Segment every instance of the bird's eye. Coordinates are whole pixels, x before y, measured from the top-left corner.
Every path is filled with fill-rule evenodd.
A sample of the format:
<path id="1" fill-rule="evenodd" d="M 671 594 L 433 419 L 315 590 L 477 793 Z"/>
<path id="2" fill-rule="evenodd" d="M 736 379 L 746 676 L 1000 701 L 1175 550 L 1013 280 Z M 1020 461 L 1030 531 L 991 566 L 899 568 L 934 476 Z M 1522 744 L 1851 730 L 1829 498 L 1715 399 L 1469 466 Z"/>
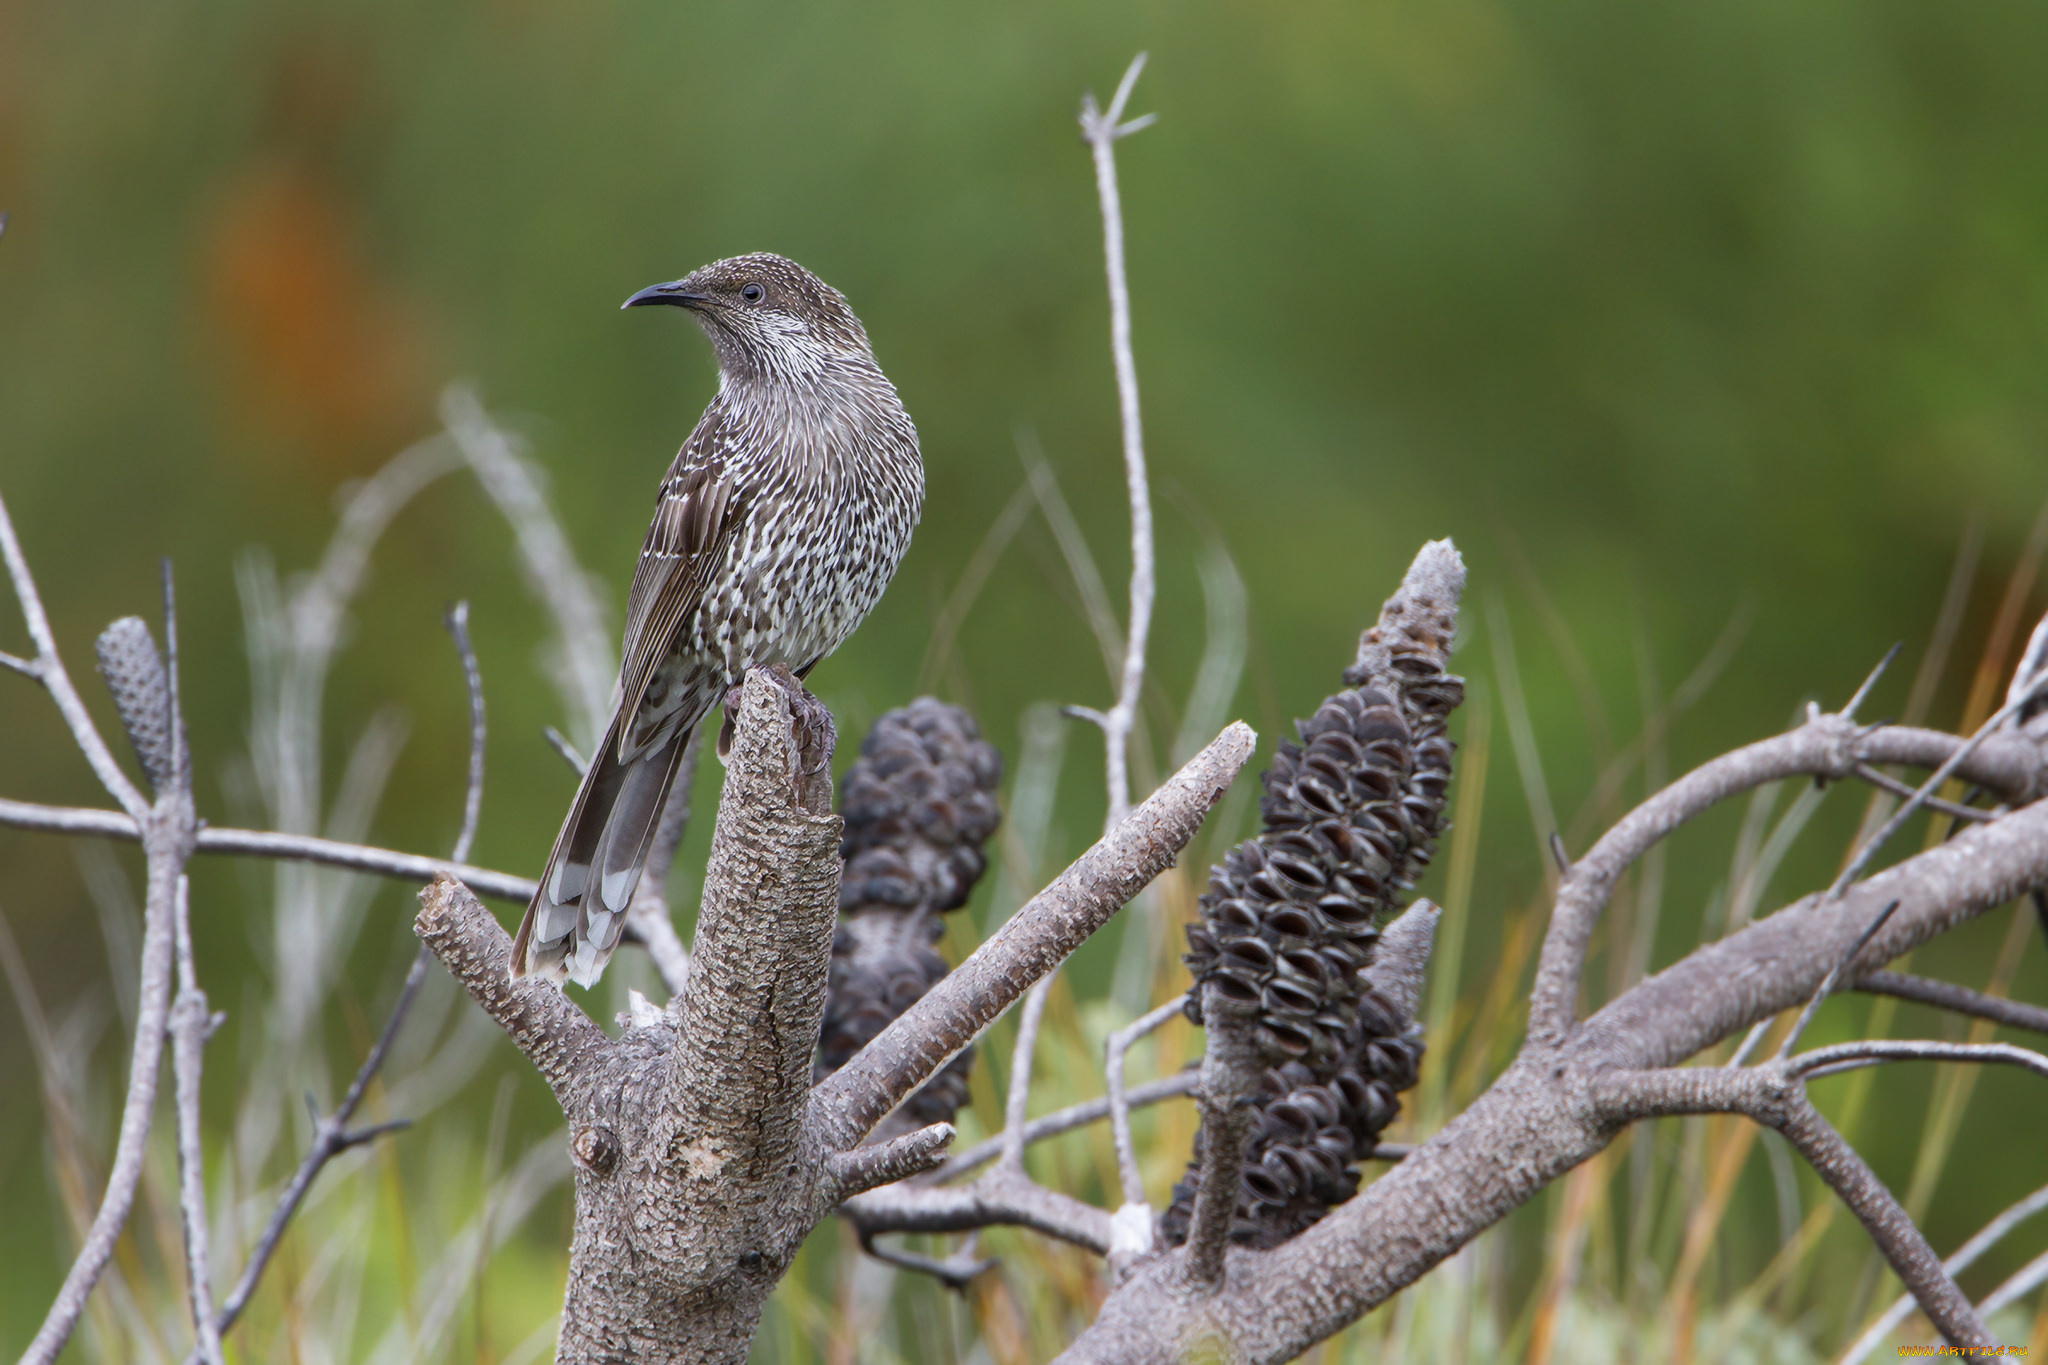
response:
<path id="1" fill-rule="evenodd" d="M 760 304 L 765 296 L 765 292 L 761 284 L 749 282 L 742 287 L 739 292 L 742 299 L 749 304 Z"/>

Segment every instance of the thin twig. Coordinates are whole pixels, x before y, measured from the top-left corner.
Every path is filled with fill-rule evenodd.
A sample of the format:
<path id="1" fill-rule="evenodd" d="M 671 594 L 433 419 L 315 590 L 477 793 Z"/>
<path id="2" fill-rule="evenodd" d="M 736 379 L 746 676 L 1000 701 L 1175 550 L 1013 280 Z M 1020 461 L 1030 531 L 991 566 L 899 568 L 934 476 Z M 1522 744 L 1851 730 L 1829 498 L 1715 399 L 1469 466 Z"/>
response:
<path id="1" fill-rule="evenodd" d="M 531 466 L 514 437 L 494 423 L 471 387 L 452 384 L 441 396 L 440 413 L 448 434 L 512 529 L 530 590 L 546 605 L 557 629 L 552 670 L 559 690 L 572 711 L 572 725 L 594 745 L 605 726 L 618 673 L 614 637 L 605 624 L 605 609 L 588 573 L 580 566 Z"/>
<path id="2" fill-rule="evenodd" d="M 2044 616 L 2032 632 L 2015 671 L 2006 699 L 2009 706 L 2023 709 L 2036 690 L 2033 685 L 2038 677 L 2048 670 L 2048 616 Z"/>
<path id="3" fill-rule="evenodd" d="M 2048 1009 L 1982 993 L 1954 984 L 1911 975 L 1886 971 L 1865 973 L 1854 982 L 1853 989 L 1861 992 L 1884 995 L 1988 1020 L 2000 1025 L 2048 1034 Z"/>
<path id="4" fill-rule="evenodd" d="M 1823 979 L 1783 1040 L 1776 1055 L 1776 1060 L 1783 1061 L 1792 1055 L 1793 1050 L 1823 1003 L 1834 989 L 1837 983 L 1874 936 L 1899 908 L 1901 902 L 1895 898 L 1877 914 Z"/>
<path id="5" fill-rule="evenodd" d="M 1904 641 L 1897 641 L 1886 653 L 1875 666 L 1842 709 L 1840 713 L 1844 718 L 1853 719 L 1857 710 L 1874 689 L 1890 665 L 1903 649 Z"/>
<path id="6" fill-rule="evenodd" d="M 2048 1078 L 2048 1056 L 2015 1045 L 1999 1043 L 1956 1043 L 1932 1040 L 1888 1040 L 1878 1039 L 1828 1046 L 1788 1059 L 1792 1074 L 1810 1080 L 1889 1061 L 1946 1061 L 2009 1064 Z"/>
<path id="7" fill-rule="evenodd" d="M 176 914 L 185 865 L 194 848 L 196 826 L 176 688 L 177 664 L 174 603 L 168 562 L 164 567 L 165 622 L 170 652 L 164 701 L 172 746 L 169 780 L 152 805 L 141 805 L 141 794 L 123 775 L 86 715 L 63 667 L 4 506 L 0 502 L 0 540 L 32 638 L 37 642 L 43 682 L 70 723 L 74 739 L 92 762 L 111 792 L 133 813 L 133 825 L 146 850 L 147 884 L 136 1030 L 116 1152 L 99 1209 L 46 1317 L 22 1358 L 22 1365 L 49 1365 L 69 1340 L 87 1299 L 110 1260 L 130 1214 L 143 1169 L 154 1112 L 163 1045 L 168 1032 L 176 952 Z M 196 1145 L 197 1057 L 191 1056 L 191 1088 Z M 205 1260 L 202 1232 L 197 1254 L 201 1265 Z"/>
<path id="8" fill-rule="evenodd" d="M 2048 1206 L 2048 1184 L 2002 1211 L 1943 1262 L 1943 1268 L 1952 1278 L 1966 1269 L 2021 1222 Z M 1909 1294 L 1900 1296 L 1839 1358 L 1836 1365 L 1855 1365 L 1879 1347 L 1883 1341 L 1913 1309 L 1916 1301 Z M 1979 1310 L 1988 1315 L 1988 1304 Z"/>
<path id="9" fill-rule="evenodd" d="M 2002 811 L 1982 809 L 1953 802 L 1937 797 L 1929 796 L 1921 802 L 1925 808 L 1961 821 L 1988 823 L 2000 817 Z M 1910 798 L 1915 795 L 1915 788 L 1867 764 L 1858 764 L 1854 770 L 1854 776 L 1894 795 Z"/>
<path id="10" fill-rule="evenodd" d="M 356 1130 L 347 1127 L 386 1057 L 424 977 L 430 957 L 424 946 L 416 953 L 391 1014 L 336 1110 L 317 1125 L 314 1142 L 276 1206 L 236 1286 L 223 1305 L 216 1321 L 223 1334 L 239 1319 L 280 1242 L 284 1232 L 312 1184 L 327 1163 L 349 1149 L 409 1125 L 410 1120 L 400 1119 Z M 196 1357 L 188 1357 L 187 1365 L 193 1365 Z"/>
<path id="11" fill-rule="evenodd" d="M 934 1258 L 888 1246 L 879 1241 L 880 1232 L 860 1227 L 857 1232 L 863 1252 L 878 1261 L 895 1268 L 930 1276 L 955 1292 L 964 1292 L 975 1279 L 1000 1264 L 995 1258 L 983 1258 L 973 1255 L 977 1232 L 970 1232 L 960 1251 L 944 1259 Z"/>
<path id="12" fill-rule="evenodd" d="M 224 1365 L 220 1336 L 215 1323 L 201 1120 L 201 1086 L 204 1046 L 217 1025 L 198 982 L 189 918 L 189 881 L 181 869 L 194 827 L 191 772 L 179 694 L 179 639 L 171 561 L 162 564 L 165 647 L 165 720 L 170 746 L 169 784 L 159 793 L 152 819 L 173 825 L 184 837 L 171 855 L 181 864 L 172 900 L 177 992 L 171 1014 L 180 1196 L 187 1265 L 188 1293 L 195 1335 L 194 1352 L 211 1365 Z"/>
<path id="13" fill-rule="evenodd" d="M 2009 699 L 1967 740 L 1958 747 L 1859 850 L 1829 888 L 1824 900 L 1838 899 L 1861 873 L 1878 851 L 1956 771 L 1980 744 L 2048 687 L 2048 672 L 2038 671 L 2022 681 L 2016 677 Z"/>
<path id="14" fill-rule="evenodd" d="M 562 733 L 553 726 L 546 726 L 543 731 L 544 737 L 557 754 L 563 759 L 580 778 L 584 775 L 588 767 L 588 761 Z"/>
<path id="15" fill-rule="evenodd" d="M 839 1211 L 858 1228 L 870 1233 L 897 1232 L 948 1233 L 996 1225 L 1022 1226 L 1104 1256 L 1109 1251 L 1111 1216 L 1102 1210 L 1000 1168 L 971 1183 L 952 1187 L 907 1182 L 885 1186 L 845 1201 Z"/>
<path id="16" fill-rule="evenodd" d="M 466 861 L 474 841 L 479 819 L 483 789 L 486 730 L 484 693 L 479 665 L 468 628 L 469 603 L 465 600 L 456 603 L 447 613 L 446 624 L 459 653 L 465 676 L 471 721 L 471 742 L 462 823 L 451 854 L 452 861 L 459 864 Z"/>
<path id="17" fill-rule="evenodd" d="M 1951 1343 L 1968 1347 L 1996 1344 L 1980 1318 L 1929 1246 L 1924 1235 L 1862 1158 L 1810 1103 L 1803 1085 L 1805 1065 L 1812 1059 L 1841 1054 L 1850 1048 L 1829 1048 L 1786 1061 L 1774 1061 L 1752 1068 L 1673 1067 L 1641 1072 L 1607 1072 L 1596 1080 L 1595 1106 L 1609 1123 L 1685 1114 L 1740 1113 L 1781 1133 L 1853 1212 L 1929 1318 Z"/>
<path id="18" fill-rule="evenodd" d="M 1729 1068 L 1739 1068 L 1745 1065 L 1761 1044 L 1776 1016 L 1772 1016 L 1757 1020 L 1726 1064 Z"/>
<path id="19" fill-rule="evenodd" d="M 1022 1173 L 1030 1086 L 1037 1038 L 1052 985 L 1056 975 L 1057 968 L 1036 982 L 1026 996 L 1021 1010 L 1012 1053 L 1012 1067 L 1006 1096 L 1004 1142 L 1000 1165 L 1012 1171 Z"/>
<path id="20" fill-rule="evenodd" d="M 1107 1097 L 1097 1097 L 1034 1119 L 1026 1126 L 1023 1139 L 1027 1145 L 1051 1138 L 1109 1117 L 1112 1108 Z M 1194 1094 L 1199 1088 L 1199 1072 L 1187 1070 L 1135 1087 L 1127 1092 L 1129 1108 L 1142 1108 L 1165 1100 Z M 950 1157 L 936 1174 L 936 1180 L 945 1181 L 965 1174 L 1000 1157 L 1007 1141 L 1007 1132 L 990 1138 Z"/>
<path id="21" fill-rule="evenodd" d="M 1106 1044 L 1107 1096 L 1124 1205 L 1148 1206 L 1137 1159 L 1130 1118 L 1132 1103 L 1125 1084 L 1126 1055 L 1134 1044 L 1164 1025 L 1183 1010 L 1187 997 L 1183 994 L 1143 1016 L 1125 1028 L 1111 1033 Z"/>
<path id="22" fill-rule="evenodd" d="M 78 1254 L 41 1327 L 20 1360 L 22 1365 L 46 1365 L 55 1359 L 72 1332 L 89 1293 L 107 1265 L 130 1213 L 143 1165 L 154 1108 L 168 1015 L 172 968 L 171 896 L 177 873 L 154 858 L 150 860 L 150 889 L 145 901 L 145 928 L 136 1034 L 131 1055 L 129 1084 L 113 1163 L 102 1202 Z"/>
<path id="23" fill-rule="evenodd" d="M 140 821 L 149 809 L 149 803 L 124 773 L 87 712 L 62 661 L 38 591 L 17 538 L 4 498 L 0 498 L 0 559 L 4 559 L 29 635 L 38 652 L 31 670 L 18 666 L 26 661 L 16 660 L 8 666 L 36 677 L 52 697 L 80 749 L 109 794 L 133 818 Z"/>
<path id="24" fill-rule="evenodd" d="M 1131 62 L 1107 110 L 1099 110 L 1092 94 L 1085 96 L 1081 121 L 1084 137 L 1092 149 L 1104 232 L 1105 263 L 1111 310 L 1111 329 L 1132 524 L 1132 565 L 1129 614 L 1120 691 L 1104 722 L 1111 826 L 1130 813 L 1128 743 L 1143 685 L 1147 642 L 1154 597 L 1153 531 L 1135 364 L 1132 351 L 1130 306 L 1125 267 L 1123 226 L 1114 154 L 1114 142 L 1152 123 L 1153 115 L 1123 123 L 1124 108 L 1147 59 L 1142 52 Z"/>
<path id="25" fill-rule="evenodd" d="M 494 870 L 421 855 L 305 835 L 245 829 L 204 827 L 196 833 L 195 853 L 241 855 L 317 863 L 418 883 L 444 874 L 461 880 L 479 895 L 514 902 L 529 902 L 537 885 L 533 880 Z M 140 826 L 119 811 L 101 809 L 51 806 L 0 798 L 0 826 L 138 842 L 144 838 Z"/>
<path id="26" fill-rule="evenodd" d="M 223 1365 L 222 1345 L 214 1308 L 200 1121 L 200 1085 L 203 1048 L 215 1024 L 205 994 L 198 987 L 189 926 L 189 879 L 180 877 L 175 900 L 175 940 L 179 988 L 172 1015 L 181 1205 L 187 1262 L 189 1298 L 196 1338 L 192 1353 L 210 1365 Z"/>
<path id="27" fill-rule="evenodd" d="M 240 1316 L 306 1193 L 325 1165 L 342 1152 L 408 1126 L 410 1119 L 400 1119 L 353 1130 L 348 1126 L 374 1078 L 382 1066 L 416 996 L 432 956 L 424 943 L 417 949 L 400 992 L 377 1039 L 335 1111 L 325 1119 L 316 1118 L 315 1141 L 283 1194 L 239 1281 L 219 1315 L 218 1330 L 224 1334 Z M 475 837 L 481 805 L 487 731 L 481 671 L 468 630 L 468 604 L 464 600 L 450 609 L 445 620 L 462 662 L 471 716 L 471 741 L 462 824 L 451 855 L 457 863 L 466 857 Z"/>

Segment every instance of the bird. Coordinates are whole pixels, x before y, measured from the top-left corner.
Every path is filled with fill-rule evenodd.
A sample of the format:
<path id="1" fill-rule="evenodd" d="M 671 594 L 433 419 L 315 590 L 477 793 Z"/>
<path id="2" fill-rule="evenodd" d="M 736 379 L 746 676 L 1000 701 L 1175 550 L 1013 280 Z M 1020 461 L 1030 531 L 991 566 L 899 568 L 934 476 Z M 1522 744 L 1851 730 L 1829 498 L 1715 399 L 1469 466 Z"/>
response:
<path id="1" fill-rule="evenodd" d="M 712 262 L 683 278 L 633 293 L 621 307 L 673 306 L 685 309 L 712 342 L 719 388 L 664 477 L 630 588 L 615 712 L 589 764 L 514 940 L 510 977 L 594 985 L 620 938 L 655 826 L 691 734 L 752 668 L 786 667 L 800 680 L 847 639 L 884 594 L 923 512 L 924 476 L 916 429 L 846 298 L 798 264 L 777 254 L 755 253 Z"/>

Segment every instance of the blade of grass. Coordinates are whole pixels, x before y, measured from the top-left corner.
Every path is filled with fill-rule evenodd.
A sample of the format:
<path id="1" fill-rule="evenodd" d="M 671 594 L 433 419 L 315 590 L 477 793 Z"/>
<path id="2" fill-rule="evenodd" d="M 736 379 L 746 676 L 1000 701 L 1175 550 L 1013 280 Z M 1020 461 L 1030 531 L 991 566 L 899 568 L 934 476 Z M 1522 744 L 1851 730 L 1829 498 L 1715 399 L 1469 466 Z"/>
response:
<path id="1" fill-rule="evenodd" d="M 1427 1039 L 1442 1060 L 1436 1066 L 1425 1066 L 1415 1110 L 1425 1131 L 1434 1131 L 1444 1121 L 1443 1104 L 1456 1037 L 1451 1025 L 1460 994 L 1460 982 L 1482 826 L 1484 800 L 1492 740 L 1492 712 L 1482 683 L 1476 679 L 1468 688 L 1464 741 L 1455 779 L 1458 788 L 1450 834 L 1443 911 L 1439 918 L 1426 1021 Z"/>

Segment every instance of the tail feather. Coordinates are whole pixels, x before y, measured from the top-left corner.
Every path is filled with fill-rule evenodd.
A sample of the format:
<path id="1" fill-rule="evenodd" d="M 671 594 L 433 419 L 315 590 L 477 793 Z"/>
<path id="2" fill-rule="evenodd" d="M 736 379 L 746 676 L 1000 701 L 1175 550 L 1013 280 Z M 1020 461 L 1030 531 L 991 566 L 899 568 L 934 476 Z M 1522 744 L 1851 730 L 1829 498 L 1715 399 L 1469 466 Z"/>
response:
<path id="1" fill-rule="evenodd" d="M 514 940 L 510 973 L 514 981 L 532 975 L 558 983 L 571 978 L 588 987 L 598 979 L 623 930 L 623 912 L 630 903 L 661 808 L 674 781 L 689 733 L 685 728 L 667 742 L 649 746 L 622 763 L 619 757 L 619 721 L 616 717 L 593 756 Z"/>

